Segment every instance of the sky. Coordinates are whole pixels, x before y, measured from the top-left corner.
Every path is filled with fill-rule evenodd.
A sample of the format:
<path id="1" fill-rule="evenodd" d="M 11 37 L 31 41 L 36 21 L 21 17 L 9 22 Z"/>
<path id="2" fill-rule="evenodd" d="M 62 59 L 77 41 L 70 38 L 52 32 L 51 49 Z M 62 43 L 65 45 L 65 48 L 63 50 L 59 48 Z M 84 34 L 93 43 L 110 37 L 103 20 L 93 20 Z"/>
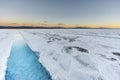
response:
<path id="1" fill-rule="evenodd" d="M 21 26 L 21 25 L 40 26 L 56 26 L 71 27 L 77 26 L 95 27 L 119 27 L 120 29 L 120 0 L 0 0 L 0 25 Z"/>

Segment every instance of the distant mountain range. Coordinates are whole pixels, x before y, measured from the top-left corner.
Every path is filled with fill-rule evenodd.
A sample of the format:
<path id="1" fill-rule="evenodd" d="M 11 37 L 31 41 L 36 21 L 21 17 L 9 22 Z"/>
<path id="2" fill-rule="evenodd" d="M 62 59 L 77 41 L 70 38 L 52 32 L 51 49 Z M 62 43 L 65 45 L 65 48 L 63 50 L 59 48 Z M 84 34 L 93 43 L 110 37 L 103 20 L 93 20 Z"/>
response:
<path id="1" fill-rule="evenodd" d="M 101 27 L 97 28 L 84 27 L 71 27 L 73 28 L 69 27 L 71 28 L 59 27 L 38 27 L 26 26 L 15 26 L 17 27 L 13 26 L 15 27 L 11 26 L 0 26 L 0 29 L 110 29 L 108 28 Z"/>

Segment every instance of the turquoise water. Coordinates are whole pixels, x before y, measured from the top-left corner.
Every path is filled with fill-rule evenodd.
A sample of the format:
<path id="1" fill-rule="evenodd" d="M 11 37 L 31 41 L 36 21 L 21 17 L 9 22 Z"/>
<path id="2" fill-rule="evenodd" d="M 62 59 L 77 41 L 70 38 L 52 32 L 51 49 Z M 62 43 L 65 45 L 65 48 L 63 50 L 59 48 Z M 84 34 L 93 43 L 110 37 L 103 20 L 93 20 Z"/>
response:
<path id="1" fill-rule="evenodd" d="M 52 80 L 50 75 L 49 73 L 42 65 L 38 60 L 38 58 L 35 54 L 29 47 L 25 42 L 21 36 L 19 35 L 21 34 L 17 34 L 15 37 L 15 41 L 14 39 L 10 55 L 8 59 L 7 68 L 6 73 L 5 80 Z"/>

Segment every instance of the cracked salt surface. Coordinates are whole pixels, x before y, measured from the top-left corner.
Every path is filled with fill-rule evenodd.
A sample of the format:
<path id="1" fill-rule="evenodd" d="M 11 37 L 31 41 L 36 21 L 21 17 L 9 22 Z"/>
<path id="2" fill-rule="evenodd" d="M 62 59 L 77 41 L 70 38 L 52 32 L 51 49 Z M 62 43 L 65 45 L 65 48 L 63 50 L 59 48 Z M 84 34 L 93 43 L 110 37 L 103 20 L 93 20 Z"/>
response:
<path id="1" fill-rule="evenodd" d="M 38 57 L 36 55 L 29 47 L 25 42 L 20 34 L 17 34 L 15 37 L 15 41 L 14 39 L 10 55 L 8 59 L 7 66 L 6 74 L 5 76 L 5 80 L 52 80 L 50 75 L 49 73 L 38 60 Z"/>

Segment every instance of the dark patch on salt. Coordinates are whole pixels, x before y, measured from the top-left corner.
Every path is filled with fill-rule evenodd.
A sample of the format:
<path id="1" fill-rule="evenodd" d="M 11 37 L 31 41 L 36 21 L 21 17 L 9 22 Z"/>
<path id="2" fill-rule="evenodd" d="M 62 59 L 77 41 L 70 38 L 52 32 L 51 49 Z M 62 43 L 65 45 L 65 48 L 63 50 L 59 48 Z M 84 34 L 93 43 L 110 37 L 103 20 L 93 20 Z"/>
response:
<path id="1" fill-rule="evenodd" d="M 118 52 L 112 52 L 113 55 L 120 56 L 120 53 Z"/>

